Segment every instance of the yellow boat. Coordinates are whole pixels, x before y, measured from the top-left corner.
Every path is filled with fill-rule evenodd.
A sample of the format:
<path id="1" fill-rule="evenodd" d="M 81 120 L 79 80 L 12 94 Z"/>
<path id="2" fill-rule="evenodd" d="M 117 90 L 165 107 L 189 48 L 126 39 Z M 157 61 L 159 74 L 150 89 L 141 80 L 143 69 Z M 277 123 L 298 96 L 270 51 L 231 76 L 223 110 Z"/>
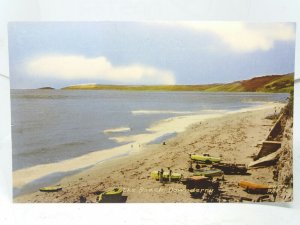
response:
<path id="1" fill-rule="evenodd" d="M 45 187 L 38 189 L 42 192 L 56 192 L 62 190 L 62 187 L 60 186 L 47 186 L 49 187 Z"/>
<path id="2" fill-rule="evenodd" d="M 106 191 L 102 193 L 98 196 L 98 202 L 111 202 L 118 201 L 121 197 L 123 193 L 123 189 L 119 188 L 113 188 L 113 189 Z"/>
<path id="3" fill-rule="evenodd" d="M 191 160 L 202 163 L 210 164 L 213 163 L 217 163 L 221 161 L 221 158 L 217 157 L 210 156 L 209 154 L 197 155 L 192 155 L 191 153 L 190 158 L 191 156 Z"/>
<path id="4" fill-rule="evenodd" d="M 171 173 L 171 180 L 176 181 L 176 180 L 180 180 L 182 178 L 182 174 L 178 173 Z M 151 173 L 151 177 L 154 179 L 159 180 L 160 176 L 160 172 L 158 171 L 152 171 Z M 163 173 L 163 179 L 169 179 L 169 175 L 170 175 L 168 171 L 164 172 Z"/>

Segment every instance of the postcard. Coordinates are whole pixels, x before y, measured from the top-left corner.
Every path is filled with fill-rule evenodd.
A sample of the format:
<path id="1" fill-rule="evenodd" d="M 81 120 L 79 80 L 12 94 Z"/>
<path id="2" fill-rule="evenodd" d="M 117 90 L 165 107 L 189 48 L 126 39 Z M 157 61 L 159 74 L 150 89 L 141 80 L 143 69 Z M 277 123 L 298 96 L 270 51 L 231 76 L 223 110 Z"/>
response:
<path id="1" fill-rule="evenodd" d="M 13 168 L 13 184 L 14 202 L 89 203 L 158 203 L 259 202 L 290 202 L 293 198 L 293 102 L 295 50 L 295 23 L 206 22 L 202 21 L 145 21 L 117 22 L 15 22 L 8 24 L 11 89 Z"/>

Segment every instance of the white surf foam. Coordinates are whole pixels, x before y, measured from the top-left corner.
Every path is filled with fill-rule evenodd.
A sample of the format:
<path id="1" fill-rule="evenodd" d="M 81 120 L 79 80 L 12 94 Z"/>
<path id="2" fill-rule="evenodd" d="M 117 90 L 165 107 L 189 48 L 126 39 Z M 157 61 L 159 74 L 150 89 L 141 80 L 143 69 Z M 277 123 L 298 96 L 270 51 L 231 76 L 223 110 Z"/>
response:
<path id="1" fill-rule="evenodd" d="M 133 113 L 132 114 L 136 115 L 153 114 L 191 114 L 195 112 L 190 111 L 179 111 L 163 110 L 135 110 L 131 112 Z"/>
<path id="2" fill-rule="evenodd" d="M 131 128 L 129 127 L 119 127 L 117 128 L 107 129 L 102 132 L 105 133 L 114 133 L 127 132 L 131 130 Z"/>

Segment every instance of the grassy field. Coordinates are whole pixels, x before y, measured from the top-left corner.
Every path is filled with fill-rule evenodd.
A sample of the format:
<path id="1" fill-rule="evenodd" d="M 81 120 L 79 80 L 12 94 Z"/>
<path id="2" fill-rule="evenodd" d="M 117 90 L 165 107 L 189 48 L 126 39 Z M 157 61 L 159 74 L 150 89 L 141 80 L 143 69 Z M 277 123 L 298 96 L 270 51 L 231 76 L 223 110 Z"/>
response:
<path id="1" fill-rule="evenodd" d="M 219 92 L 267 92 L 278 93 L 283 92 L 288 93 L 293 90 L 294 82 L 294 73 L 282 75 L 272 75 L 256 77 L 248 80 L 238 81 L 230 83 L 222 84 L 216 84 L 194 85 L 131 85 L 111 85 L 91 84 L 87 84 L 70 86 L 62 88 L 64 90 L 112 90 L 135 91 L 196 91 Z"/>

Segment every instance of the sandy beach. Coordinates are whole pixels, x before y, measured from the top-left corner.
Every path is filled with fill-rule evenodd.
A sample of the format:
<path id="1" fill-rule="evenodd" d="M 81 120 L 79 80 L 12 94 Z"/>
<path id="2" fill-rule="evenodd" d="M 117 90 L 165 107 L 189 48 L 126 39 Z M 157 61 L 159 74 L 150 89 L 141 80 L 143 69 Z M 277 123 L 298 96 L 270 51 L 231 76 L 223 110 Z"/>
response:
<path id="1" fill-rule="evenodd" d="M 201 199 L 192 198 L 182 183 L 169 183 L 163 184 L 150 178 L 151 171 L 169 167 L 175 172 L 182 173 L 185 178 L 192 174 L 188 171 L 189 153 L 208 153 L 213 156 L 221 157 L 223 162 L 249 164 L 253 159 L 253 155 L 257 154 L 274 121 L 265 118 L 285 105 L 278 103 L 270 103 L 262 106 L 228 113 L 216 113 L 205 117 L 196 115 L 178 117 L 171 121 L 163 121 L 150 128 L 151 134 L 141 136 L 137 135 L 128 137 L 124 136 L 115 139 L 119 142 L 133 141 L 112 150 L 95 152 L 73 159 L 47 165 L 40 165 L 19 171 L 14 171 L 14 187 L 22 187 L 26 182 L 38 179 L 51 172 L 66 172 L 71 170 L 76 163 L 81 168 L 92 167 L 74 175 L 63 178 L 59 183 L 63 187 L 62 191 L 50 193 L 41 192 L 37 190 L 32 193 L 15 197 L 14 202 L 80 202 L 80 197 L 84 197 L 88 203 L 96 202 L 98 193 L 112 187 L 121 187 L 124 191 L 123 195 L 127 196 L 127 202 L 201 202 Z M 273 179 L 273 166 L 259 169 L 250 169 L 248 175 L 224 175 L 225 180 L 221 184 L 220 189 L 227 194 L 253 198 L 253 195 L 247 193 L 238 186 L 238 181 L 246 179 L 250 181 L 261 183 L 271 186 L 278 185 Z M 175 137 L 168 139 L 164 144 L 145 144 L 166 133 L 172 129 L 178 133 Z M 111 158 L 102 163 L 97 163 L 101 157 Z M 121 154 L 125 156 L 113 158 Z"/>

